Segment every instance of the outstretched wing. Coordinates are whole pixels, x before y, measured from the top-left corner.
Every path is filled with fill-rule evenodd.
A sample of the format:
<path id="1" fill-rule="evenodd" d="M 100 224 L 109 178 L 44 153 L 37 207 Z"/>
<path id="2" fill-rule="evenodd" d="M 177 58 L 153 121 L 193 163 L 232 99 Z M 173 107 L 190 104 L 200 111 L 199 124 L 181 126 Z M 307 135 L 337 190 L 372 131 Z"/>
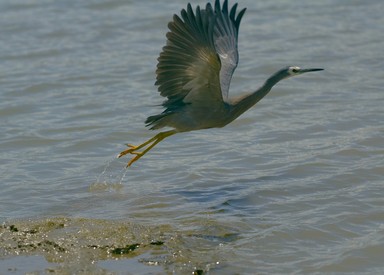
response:
<path id="1" fill-rule="evenodd" d="M 238 57 L 238 35 L 240 22 L 246 10 L 245 8 L 240 11 L 237 17 L 236 16 L 237 2 L 231 9 L 229 14 L 228 9 L 228 5 L 227 0 L 225 0 L 222 9 L 220 9 L 220 4 L 218 0 L 215 3 L 215 7 L 216 21 L 214 29 L 214 45 L 221 62 L 220 77 L 220 85 L 223 98 L 226 102 L 228 98 L 229 87 L 233 73 L 237 66 L 239 58 Z"/>
<path id="2" fill-rule="evenodd" d="M 170 111 L 180 105 L 189 103 L 207 105 L 227 99 L 229 87 L 232 75 L 238 63 L 237 40 L 239 24 L 244 13 L 245 8 L 236 16 L 236 3 L 228 13 L 228 5 L 226 0 L 221 9 L 219 0 L 216 0 L 214 10 L 209 2 L 204 9 L 196 8 L 195 14 L 189 3 L 186 10 L 181 10 L 181 18 L 175 14 L 168 26 L 170 30 L 167 34 L 167 43 L 158 59 L 156 84 L 161 95 L 169 99 L 162 104 Z"/>

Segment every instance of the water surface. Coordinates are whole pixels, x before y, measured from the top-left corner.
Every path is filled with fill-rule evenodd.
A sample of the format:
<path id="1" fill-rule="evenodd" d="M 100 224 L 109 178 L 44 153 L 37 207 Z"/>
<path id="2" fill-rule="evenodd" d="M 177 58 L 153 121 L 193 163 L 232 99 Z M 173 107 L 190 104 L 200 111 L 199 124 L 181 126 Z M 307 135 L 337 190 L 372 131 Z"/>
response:
<path id="1" fill-rule="evenodd" d="M 96 1 L 67 1 L 59 3 L 52 1 L 1 1 L 0 59 L 0 114 L 1 118 L 0 155 L 0 221 L 4 224 L 0 230 L 0 273 L 12 270 L 20 273 L 54 271 L 60 273 L 129 274 L 205 272 L 211 274 L 329 273 L 340 272 L 379 273 L 384 267 L 384 207 L 383 192 L 384 164 L 382 51 L 384 47 L 382 1 L 327 1 L 304 3 L 273 0 L 267 2 L 239 1 L 239 6 L 248 8 L 242 22 L 239 39 L 240 62 L 231 85 L 231 95 L 239 95 L 255 89 L 272 73 L 284 66 L 323 67 L 325 71 L 286 80 L 278 84 L 269 95 L 236 121 L 224 128 L 180 134 L 170 137 L 128 170 L 124 168 L 128 159 L 114 159 L 127 143 L 140 143 L 155 134 L 144 128 L 143 122 L 147 116 L 161 112 L 159 105 L 162 101 L 154 86 L 156 59 L 165 42 L 167 23 L 175 13 L 186 6 L 187 1 L 135 2 L 118 0 Z M 136 248 L 120 255 L 112 252 L 129 247 Z"/>

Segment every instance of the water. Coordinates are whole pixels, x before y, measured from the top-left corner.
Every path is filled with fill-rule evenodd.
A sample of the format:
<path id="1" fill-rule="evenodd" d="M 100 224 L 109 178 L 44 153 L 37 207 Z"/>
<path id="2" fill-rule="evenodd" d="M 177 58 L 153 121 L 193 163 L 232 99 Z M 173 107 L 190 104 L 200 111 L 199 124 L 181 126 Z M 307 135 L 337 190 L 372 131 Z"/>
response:
<path id="1" fill-rule="evenodd" d="M 156 105 L 162 102 L 154 87 L 156 59 L 165 42 L 166 24 L 188 1 L 147 2 L 127 1 L 12 1 L 1 1 L 0 34 L 0 114 L 1 118 L 0 155 L 1 167 L 0 220 L 3 224 L 0 230 L 0 273 L 22 274 L 32 272 L 115 274 L 189 274 L 193 272 L 211 274 L 328 273 L 342 272 L 379 273 L 383 269 L 384 241 L 384 165 L 382 51 L 384 47 L 382 1 L 326 1 L 305 3 L 281 1 L 240 1 L 240 6 L 249 8 L 242 22 L 239 39 L 240 62 L 231 86 L 232 96 L 255 89 L 272 73 L 283 66 L 322 67 L 326 70 L 283 81 L 253 109 L 225 128 L 187 133 L 171 137 L 127 170 L 123 169 L 129 158 L 114 159 L 126 142 L 139 143 L 154 135 L 142 125 L 146 117 L 162 110 Z M 127 251 L 122 256 L 113 251 Z"/>

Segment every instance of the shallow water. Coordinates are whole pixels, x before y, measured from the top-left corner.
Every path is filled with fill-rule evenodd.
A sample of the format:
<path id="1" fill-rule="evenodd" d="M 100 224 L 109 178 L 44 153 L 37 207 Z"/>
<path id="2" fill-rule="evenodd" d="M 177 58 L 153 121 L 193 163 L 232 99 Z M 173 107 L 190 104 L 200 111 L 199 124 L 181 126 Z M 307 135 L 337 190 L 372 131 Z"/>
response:
<path id="1" fill-rule="evenodd" d="M 144 128 L 144 118 L 162 111 L 157 105 L 162 101 L 154 86 L 156 59 L 165 41 L 167 23 L 188 1 L 149 2 L 103 1 L 28 2 L 1 1 L 0 34 L 0 114 L 1 118 L 0 155 L 1 166 L 0 221 L 4 223 L 0 230 L 0 273 L 55 272 L 59 273 L 130 274 L 203 272 L 213 274 L 328 273 L 341 272 L 378 273 L 383 269 L 384 241 L 384 165 L 382 51 L 384 47 L 382 1 L 326 1 L 305 3 L 280 1 L 240 1 L 239 6 L 248 8 L 242 22 L 239 39 L 240 62 L 231 85 L 231 95 L 238 95 L 257 88 L 273 72 L 284 66 L 323 67 L 325 71 L 286 80 L 278 84 L 269 95 L 236 121 L 224 128 L 180 134 L 169 138 L 128 169 L 124 168 L 128 158 L 114 159 L 127 143 L 140 143 L 155 134 Z M 111 252 L 136 244 L 138 248 L 119 255 Z"/>

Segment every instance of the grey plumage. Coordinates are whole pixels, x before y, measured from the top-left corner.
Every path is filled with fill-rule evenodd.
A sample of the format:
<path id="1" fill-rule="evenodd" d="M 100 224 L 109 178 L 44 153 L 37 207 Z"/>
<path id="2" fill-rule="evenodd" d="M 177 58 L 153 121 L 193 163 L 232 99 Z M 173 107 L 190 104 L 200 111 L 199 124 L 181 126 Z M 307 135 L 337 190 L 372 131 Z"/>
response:
<path id="1" fill-rule="evenodd" d="M 191 4 L 181 11 L 181 17 L 174 15 L 173 20 L 168 25 L 170 31 L 166 34 L 167 42 L 159 56 L 156 73 L 157 77 L 156 84 L 161 96 L 167 97 L 163 104 L 165 110 L 160 114 L 148 117 L 146 123 L 152 130 L 167 127 L 173 128 L 173 130 L 162 132 L 146 142 L 138 146 L 128 145 L 130 148 L 120 153 L 118 158 L 128 153 L 136 155 L 128 164 L 129 166 L 162 140 L 167 137 L 176 133 L 216 127 L 222 127 L 231 122 L 263 98 L 277 82 L 288 77 L 323 69 L 303 69 L 293 66 L 286 67 L 273 74 L 257 91 L 236 99 L 229 98 L 229 88 L 233 73 L 237 66 L 239 60 L 238 53 L 238 38 L 240 22 L 246 10 L 245 8 L 237 12 L 237 2 L 229 10 L 227 0 L 221 6 L 220 1 L 216 0 L 213 8 L 209 2 L 203 10 L 198 5 L 194 13 Z M 143 152 L 136 151 L 147 146 Z"/>

